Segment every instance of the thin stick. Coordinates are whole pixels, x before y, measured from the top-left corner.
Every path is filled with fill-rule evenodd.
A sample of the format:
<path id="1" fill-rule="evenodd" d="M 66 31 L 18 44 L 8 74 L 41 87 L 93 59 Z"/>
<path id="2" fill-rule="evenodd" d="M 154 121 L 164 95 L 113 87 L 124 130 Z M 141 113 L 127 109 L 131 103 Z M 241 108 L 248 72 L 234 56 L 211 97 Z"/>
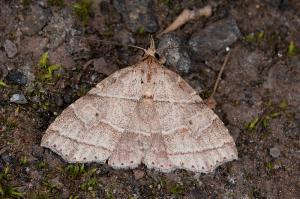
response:
<path id="1" fill-rule="evenodd" d="M 212 15 L 212 7 L 210 6 L 205 6 L 205 7 L 195 10 L 184 9 L 180 15 L 163 31 L 156 36 L 158 37 L 162 36 L 162 35 L 173 31 L 177 29 L 189 21 L 197 18 L 203 16 L 208 17 Z"/>
<path id="2" fill-rule="evenodd" d="M 229 51 L 225 58 L 225 59 L 222 66 L 221 67 L 220 72 L 219 70 L 218 76 L 215 83 L 212 94 L 211 95 L 209 98 L 213 98 L 214 94 L 215 94 L 221 78 L 221 76 L 226 65 L 228 61 L 230 53 L 230 51 Z"/>

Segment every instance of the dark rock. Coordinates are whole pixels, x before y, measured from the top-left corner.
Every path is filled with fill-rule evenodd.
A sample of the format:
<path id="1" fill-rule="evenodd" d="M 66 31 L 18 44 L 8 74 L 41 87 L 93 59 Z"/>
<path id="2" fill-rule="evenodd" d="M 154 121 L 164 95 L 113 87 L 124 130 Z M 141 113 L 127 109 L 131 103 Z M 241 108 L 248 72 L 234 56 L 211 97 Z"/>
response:
<path id="1" fill-rule="evenodd" d="M 193 59 L 198 60 L 204 60 L 208 59 L 209 56 L 212 55 L 218 51 L 234 43 L 241 35 L 240 31 L 234 19 L 232 18 L 227 18 L 214 23 L 194 34 L 189 41 L 189 44 L 194 53 Z"/>
<path id="2" fill-rule="evenodd" d="M 118 12 L 122 15 L 123 19 L 123 20 L 131 31 L 134 32 L 144 31 L 146 32 L 153 33 L 157 31 L 158 27 L 156 19 L 154 15 L 153 16 L 154 12 L 152 7 L 154 3 L 153 0 L 131 0 L 133 1 L 125 0 L 114 0 L 114 5 Z"/>
<path id="3" fill-rule="evenodd" d="M 1 158 L 5 163 L 10 164 L 15 163 L 16 162 L 14 158 L 10 153 L 6 152 L 4 152 L 1 156 Z"/>
<path id="4" fill-rule="evenodd" d="M 4 48 L 6 53 L 9 58 L 13 58 L 18 52 L 16 45 L 11 41 L 10 40 L 6 40 L 3 45 Z"/>
<path id="5" fill-rule="evenodd" d="M 207 193 L 204 192 L 197 188 L 193 189 L 192 189 L 188 196 L 188 198 L 193 199 L 206 199 L 208 198 Z"/>
<path id="6" fill-rule="evenodd" d="M 64 101 L 62 97 L 63 96 L 57 95 L 54 97 L 55 103 L 56 105 L 61 107 L 62 106 L 63 106 Z"/>
<path id="7" fill-rule="evenodd" d="M 10 102 L 18 104 L 27 104 L 28 101 L 27 100 L 23 94 L 13 94 L 11 98 L 10 97 Z"/>
<path id="8" fill-rule="evenodd" d="M 7 75 L 6 78 L 7 83 L 10 84 L 22 85 L 26 85 L 27 81 L 27 77 L 21 72 L 16 70 L 10 70 Z"/>
<path id="9" fill-rule="evenodd" d="M 179 46 L 183 46 L 182 44 L 182 40 L 177 36 L 173 33 L 168 33 L 170 34 L 166 34 L 160 39 L 158 47 L 158 53 L 163 57 L 166 59 L 166 65 L 176 67 L 179 71 L 183 72 L 188 73 L 191 67 L 191 61 L 189 56 L 188 53 L 185 48 Z"/>
<path id="10" fill-rule="evenodd" d="M 66 104 L 70 104 L 72 101 L 72 95 L 70 93 L 66 93 L 63 95 L 63 99 Z"/>
<path id="11" fill-rule="evenodd" d="M 41 146 L 35 145 L 32 147 L 32 154 L 35 158 L 42 159 L 43 157 L 44 150 Z"/>

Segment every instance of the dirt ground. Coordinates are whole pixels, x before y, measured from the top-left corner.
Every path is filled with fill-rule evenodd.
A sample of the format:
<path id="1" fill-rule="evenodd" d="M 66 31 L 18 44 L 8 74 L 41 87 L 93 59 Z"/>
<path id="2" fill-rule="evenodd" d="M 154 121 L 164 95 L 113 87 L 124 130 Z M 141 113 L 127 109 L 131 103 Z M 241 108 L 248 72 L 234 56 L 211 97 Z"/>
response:
<path id="1" fill-rule="evenodd" d="M 194 199 L 217 198 L 280 198 L 285 199 L 300 198 L 300 50 L 300 2 L 296 0 L 206 0 L 190 1 L 168 0 L 94 0 L 92 5 L 88 1 L 54 0 L 0 0 L 0 7 L 0 198 L 108 198 L 187 198 Z M 163 39 L 178 44 L 177 50 L 169 51 L 166 65 L 175 70 L 198 91 L 201 97 L 206 98 L 211 93 L 215 79 L 229 49 L 231 53 L 215 97 L 217 104 L 215 111 L 226 125 L 236 142 L 239 159 L 220 166 L 212 174 L 198 174 L 181 170 L 166 174 L 147 169 L 143 165 L 133 170 L 114 170 L 106 165 L 94 164 L 67 164 L 59 156 L 47 149 L 40 147 L 40 141 L 46 129 L 61 111 L 114 71 L 135 63 L 141 59 L 142 51 L 127 47 L 128 43 L 147 48 L 150 33 L 154 35 L 162 30 L 176 18 L 184 8 L 196 9 L 208 5 L 213 6 L 213 16 L 206 18 L 202 18 L 189 22 L 179 29 L 161 38 L 154 38 L 157 44 L 163 45 Z"/>

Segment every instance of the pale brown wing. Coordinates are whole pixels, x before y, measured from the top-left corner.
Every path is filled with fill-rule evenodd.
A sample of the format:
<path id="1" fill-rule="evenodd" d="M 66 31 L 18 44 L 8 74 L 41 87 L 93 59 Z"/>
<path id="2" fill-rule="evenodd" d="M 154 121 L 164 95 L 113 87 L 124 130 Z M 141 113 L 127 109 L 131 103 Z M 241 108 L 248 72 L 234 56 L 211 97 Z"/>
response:
<path id="1" fill-rule="evenodd" d="M 197 172 L 201 172 L 205 173 L 210 172 L 223 163 L 237 158 L 237 152 L 234 141 L 223 123 L 214 112 L 207 107 L 202 100 L 190 86 L 177 74 L 167 69 L 163 68 L 156 74 L 156 84 L 154 96 L 154 102 L 157 115 L 161 128 L 161 135 L 150 139 L 152 145 L 145 157 L 144 163 L 149 167 L 164 171 L 169 171 L 180 168 Z"/>
<path id="2" fill-rule="evenodd" d="M 125 128 L 128 124 L 130 119 L 128 117 L 135 108 L 141 92 L 140 82 L 141 70 L 142 65 L 125 68 L 115 73 L 101 82 L 93 89 L 84 96 L 77 100 L 62 112 L 49 127 L 42 139 L 41 145 L 50 149 L 56 152 L 68 162 L 105 162 L 116 149 L 116 145 L 124 138 Z M 132 156 L 135 166 L 137 162 L 138 156 Z"/>

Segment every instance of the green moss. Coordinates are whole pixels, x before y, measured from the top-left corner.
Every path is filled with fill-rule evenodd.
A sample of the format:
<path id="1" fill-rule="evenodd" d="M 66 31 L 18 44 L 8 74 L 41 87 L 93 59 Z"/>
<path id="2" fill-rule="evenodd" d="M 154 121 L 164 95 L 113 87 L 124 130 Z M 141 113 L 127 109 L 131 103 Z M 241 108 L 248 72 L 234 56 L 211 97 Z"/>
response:
<path id="1" fill-rule="evenodd" d="M 7 131 L 10 131 L 16 128 L 17 126 L 15 119 L 11 117 L 9 117 L 5 119 L 4 124 L 5 126 Z"/>
<path id="2" fill-rule="evenodd" d="M 267 170 L 271 170 L 275 168 L 274 167 L 272 163 L 271 162 L 267 162 L 265 165 L 265 167 Z"/>
<path id="3" fill-rule="evenodd" d="M 79 196 L 74 196 L 72 195 L 68 198 L 71 199 L 79 199 Z"/>
<path id="4" fill-rule="evenodd" d="M 19 161 L 22 166 L 24 166 L 28 164 L 28 158 L 25 156 L 21 157 L 21 159 Z"/>
<path id="5" fill-rule="evenodd" d="M 24 193 L 18 191 L 15 187 L 9 186 L 5 187 L 0 185 L 0 196 L 3 196 L 5 198 L 22 198 L 24 195 Z"/>
<path id="6" fill-rule="evenodd" d="M 183 193 L 184 189 L 181 185 L 177 184 L 176 185 L 170 188 L 170 193 L 177 197 Z"/>
<path id="7" fill-rule="evenodd" d="M 9 174 L 10 168 L 7 166 L 6 165 L 0 174 L 0 198 L 21 198 L 25 195 L 23 193 L 18 191 L 15 187 L 9 185 L 10 176 Z"/>
<path id="8" fill-rule="evenodd" d="M 43 186 L 45 186 L 50 193 L 55 192 L 53 191 L 57 190 L 57 186 L 55 185 L 54 185 L 47 180 L 45 180 L 42 182 Z"/>
<path id="9" fill-rule="evenodd" d="M 252 130 L 256 129 L 259 119 L 259 117 L 254 118 L 251 122 L 250 122 L 246 125 L 246 129 L 248 130 Z"/>
<path id="10" fill-rule="evenodd" d="M 37 165 L 38 168 L 41 169 L 45 169 L 47 166 L 48 165 L 44 162 L 39 162 Z"/>
<path id="11" fill-rule="evenodd" d="M 70 164 L 72 165 L 68 165 L 65 170 L 72 176 L 70 177 L 76 178 L 81 175 L 85 173 L 86 172 L 84 166 L 84 164 L 78 165 L 80 164 Z"/>
<path id="12" fill-rule="evenodd" d="M 144 35 L 146 33 L 145 28 L 144 26 L 140 26 L 137 30 L 136 33 L 139 35 Z"/>
<path id="13" fill-rule="evenodd" d="M 88 23 L 91 13 L 91 7 L 93 3 L 91 0 L 81 0 L 76 3 L 73 4 L 72 7 L 75 15 L 86 25 Z"/>
<path id="14" fill-rule="evenodd" d="M 39 60 L 38 65 L 41 67 L 46 68 L 48 64 L 49 59 L 49 55 L 48 52 L 44 52 L 46 53 L 43 53 Z"/>
<path id="15" fill-rule="evenodd" d="M 62 66 L 58 64 L 49 65 L 48 63 L 49 61 L 49 57 L 48 52 L 46 52 L 40 57 L 39 61 L 38 66 L 40 66 L 42 69 L 41 73 L 42 72 L 39 76 L 42 81 L 48 81 L 52 80 L 53 76 L 53 72 L 60 69 Z"/>
<path id="16" fill-rule="evenodd" d="M 28 6 L 31 2 L 31 0 L 21 0 L 21 4 L 24 6 Z"/>
<path id="17" fill-rule="evenodd" d="M 282 100 L 279 105 L 279 108 L 282 110 L 286 110 L 288 106 L 288 104 L 286 100 Z"/>
<path id="18" fill-rule="evenodd" d="M 0 88 L 8 87 L 8 85 L 2 80 L 0 80 Z"/>
<path id="19" fill-rule="evenodd" d="M 89 190 L 90 191 L 94 189 L 97 184 L 97 180 L 96 178 L 92 178 L 90 179 L 86 182 L 81 185 L 80 188 L 85 191 Z"/>
<path id="20" fill-rule="evenodd" d="M 290 57 L 296 56 L 299 52 L 299 50 L 295 43 L 294 43 L 292 40 L 289 44 L 287 51 L 287 55 Z"/>
<path id="21" fill-rule="evenodd" d="M 51 6 L 61 6 L 59 7 L 64 6 L 64 0 L 48 0 L 48 4 Z"/>
<path id="22" fill-rule="evenodd" d="M 112 191 L 108 190 L 110 191 L 106 191 L 106 199 L 115 199 L 114 195 L 113 195 Z"/>
<path id="23" fill-rule="evenodd" d="M 9 178 L 9 173 L 10 169 L 8 165 L 6 165 L 0 174 L 0 183 L 2 179 L 3 180 L 8 180 Z"/>
<path id="24" fill-rule="evenodd" d="M 161 0 L 161 4 L 162 3 L 166 6 L 170 8 L 173 4 L 173 0 Z"/>
<path id="25" fill-rule="evenodd" d="M 249 42 L 250 43 L 256 43 L 264 40 L 265 38 L 265 32 L 263 31 L 258 31 L 260 32 L 252 33 L 251 33 L 247 35 L 244 37 L 245 41 Z"/>

